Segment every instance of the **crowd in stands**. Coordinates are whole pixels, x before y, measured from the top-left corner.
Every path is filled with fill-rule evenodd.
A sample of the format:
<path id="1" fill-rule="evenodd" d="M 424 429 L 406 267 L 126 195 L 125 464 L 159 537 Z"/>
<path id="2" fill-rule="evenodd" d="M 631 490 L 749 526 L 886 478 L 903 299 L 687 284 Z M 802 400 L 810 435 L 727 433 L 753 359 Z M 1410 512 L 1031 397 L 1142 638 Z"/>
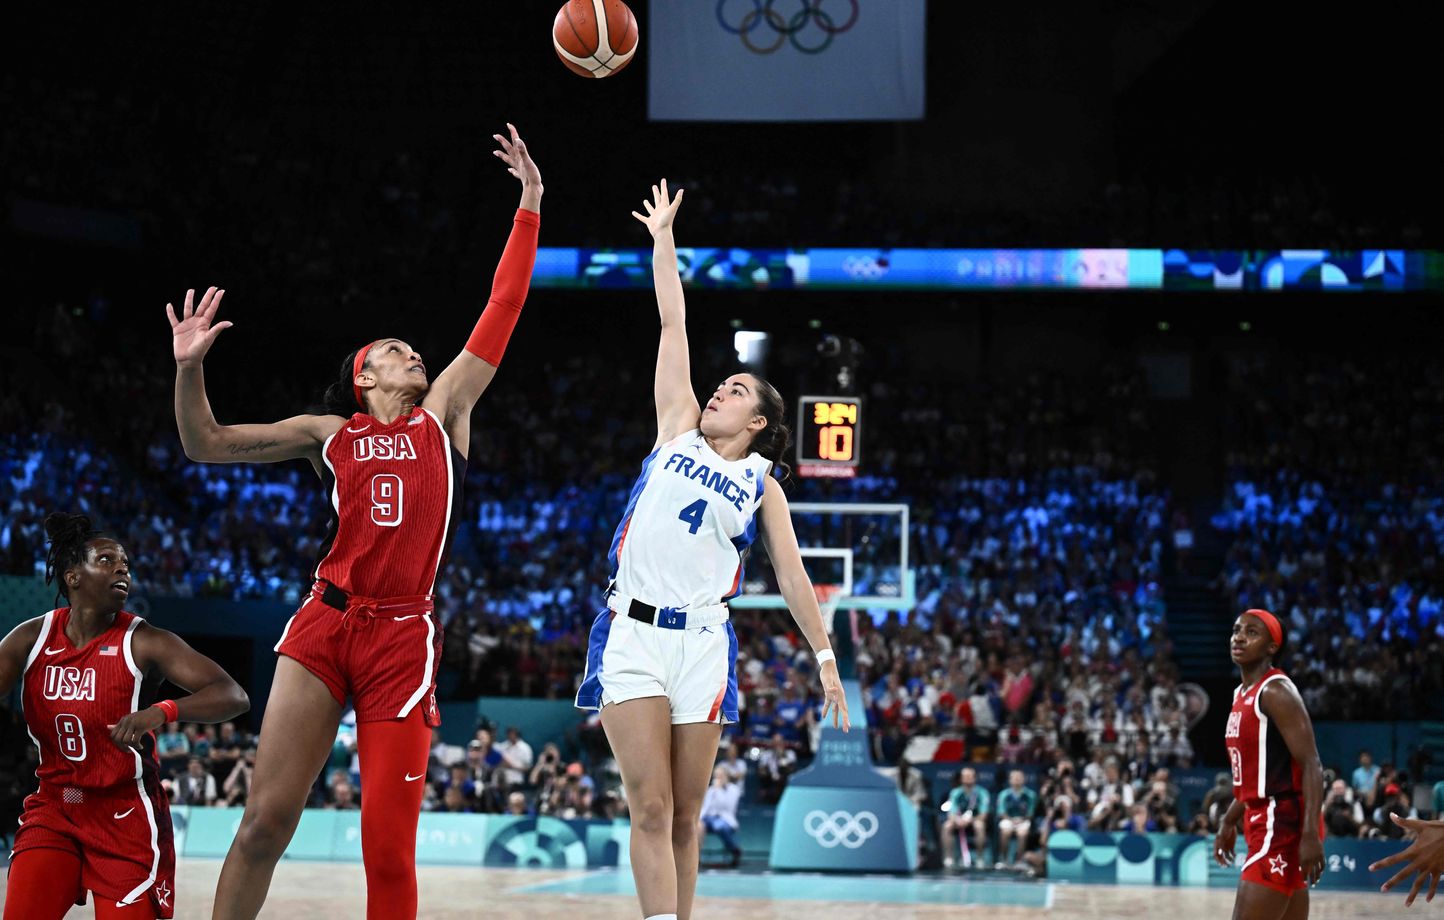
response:
<path id="1" fill-rule="evenodd" d="M 1245 368 L 1238 374 L 1228 407 L 1230 481 L 1224 503 L 1212 523 L 1229 541 L 1220 585 L 1234 610 L 1266 606 L 1285 620 L 1291 637 L 1288 660 L 1314 718 L 1362 718 L 1375 711 L 1379 699 L 1389 699 L 1392 717 L 1403 719 L 1438 717 L 1444 710 L 1444 571 L 1438 563 L 1444 543 L 1444 460 L 1444 371 L 1434 362 L 1398 358 L 1386 362 L 1318 361 L 1265 373 Z"/>

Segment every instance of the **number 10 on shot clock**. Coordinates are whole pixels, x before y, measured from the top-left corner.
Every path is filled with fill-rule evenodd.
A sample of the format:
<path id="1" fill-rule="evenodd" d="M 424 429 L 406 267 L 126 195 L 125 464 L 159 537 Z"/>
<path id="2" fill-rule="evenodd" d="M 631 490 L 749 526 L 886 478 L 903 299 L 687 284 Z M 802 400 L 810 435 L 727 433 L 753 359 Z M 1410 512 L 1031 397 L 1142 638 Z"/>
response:
<path id="1" fill-rule="evenodd" d="M 798 417 L 799 432 L 797 440 L 797 471 L 799 476 L 811 477 L 851 478 L 856 476 L 861 453 L 862 399 L 854 396 L 803 396 L 799 401 Z"/>

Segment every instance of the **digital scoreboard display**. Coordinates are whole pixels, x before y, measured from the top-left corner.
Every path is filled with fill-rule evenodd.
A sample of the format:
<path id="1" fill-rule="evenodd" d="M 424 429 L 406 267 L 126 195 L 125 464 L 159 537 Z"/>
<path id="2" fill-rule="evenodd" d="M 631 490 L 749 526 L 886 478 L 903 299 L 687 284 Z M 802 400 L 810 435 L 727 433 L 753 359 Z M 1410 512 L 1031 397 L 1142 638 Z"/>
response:
<path id="1" fill-rule="evenodd" d="M 797 474 L 803 477 L 851 478 L 856 476 L 861 453 L 862 399 L 854 396 L 804 396 L 799 400 L 797 447 Z"/>

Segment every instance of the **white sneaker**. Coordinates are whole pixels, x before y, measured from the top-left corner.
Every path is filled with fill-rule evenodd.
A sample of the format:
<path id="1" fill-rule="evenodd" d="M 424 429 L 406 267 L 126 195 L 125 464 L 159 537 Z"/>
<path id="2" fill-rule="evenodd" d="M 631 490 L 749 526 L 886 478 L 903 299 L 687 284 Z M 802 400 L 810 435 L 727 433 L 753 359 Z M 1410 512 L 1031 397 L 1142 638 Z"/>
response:
<path id="1" fill-rule="evenodd" d="M 954 859 L 950 856 L 945 858 L 944 862 L 944 866 L 945 870 L 952 870 L 954 867 Z"/>

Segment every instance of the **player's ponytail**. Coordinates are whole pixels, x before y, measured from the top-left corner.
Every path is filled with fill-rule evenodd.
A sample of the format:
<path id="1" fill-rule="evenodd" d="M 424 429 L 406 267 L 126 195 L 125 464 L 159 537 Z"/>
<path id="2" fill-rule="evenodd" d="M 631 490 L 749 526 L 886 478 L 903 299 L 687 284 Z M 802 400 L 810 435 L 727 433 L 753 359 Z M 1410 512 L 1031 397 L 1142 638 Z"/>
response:
<path id="1" fill-rule="evenodd" d="M 339 378 L 328 386 L 323 397 L 323 407 L 325 414 L 338 415 L 344 418 L 349 418 L 357 412 L 365 412 L 364 408 L 356 402 L 354 380 L 355 376 L 354 363 L 359 349 L 355 349 L 344 358 L 339 373 Z"/>
<path id="2" fill-rule="evenodd" d="M 762 415 L 768 422 L 767 427 L 754 436 L 750 449 L 771 461 L 778 472 L 779 481 L 785 482 L 791 477 L 791 467 L 783 459 L 790 444 L 791 430 L 785 423 L 785 407 L 781 394 L 770 382 L 754 374 L 758 401 L 757 414 Z"/>
<path id="3" fill-rule="evenodd" d="M 70 568 L 83 564 L 87 542 L 101 534 L 93 528 L 90 518 L 84 514 L 61 512 L 54 512 L 45 517 L 44 524 L 49 543 L 46 559 L 45 580 L 47 584 L 57 580 L 57 598 L 62 595 L 68 599 L 68 593 L 63 578 L 56 579 Z"/>

